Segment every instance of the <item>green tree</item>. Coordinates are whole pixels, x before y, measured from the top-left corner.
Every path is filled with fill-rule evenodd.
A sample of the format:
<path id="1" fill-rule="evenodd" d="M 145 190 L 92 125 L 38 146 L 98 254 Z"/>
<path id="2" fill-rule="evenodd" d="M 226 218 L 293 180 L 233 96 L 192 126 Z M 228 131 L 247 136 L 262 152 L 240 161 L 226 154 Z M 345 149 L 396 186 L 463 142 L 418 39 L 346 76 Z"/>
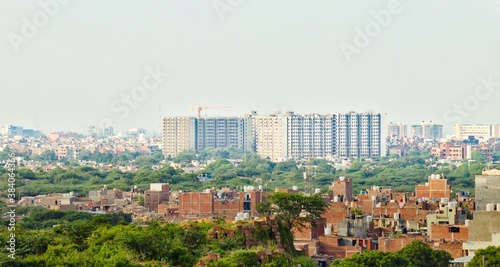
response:
<path id="1" fill-rule="evenodd" d="M 500 151 L 495 151 L 493 154 L 493 160 L 496 161 L 500 161 Z"/>
<path id="2" fill-rule="evenodd" d="M 480 249 L 476 252 L 474 256 L 468 265 L 466 266 L 473 267 L 489 266 L 496 267 L 500 267 L 500 247 L 490 246 L 489 246 L 485 249 Z M 483 263 L 483 257 L 484 259 L 484 266 Z"/>
<path id="3" fill-rule="evenodd" d="M 404 247 L 404 248 L 397 252 L 399 254 L 405 258 L 410 262 L 412 267 L 425 267 L 430 266 L 441 267 L 445 267 L 449 266 L 449 262 L 452 258 L 448 252 L 441 250 L 434 250 L 425 243 L 417 240 Z"/>
<path id="4" fill-rule="evenodd" d="M 321 197 L 322 196 L 316 194 L 311 196 L 308 196 L 300 194 L 293 194 L 277 192 L 269 196 L 268 201 L 257 204 L 257 212 L 269 215 L 275 214 L 279 221 L 280 231 L 282 235 L 282 243 L 290 253 L 295 252 L 293 244 L 293 235 L 291 232 L 292 228 L 298 229 L 300 230 L 308 224 L 315 225 L 316 220 L 319 219 L 324 212 L 328 205 Z"/>
<path id="5" fill-rule="evenodd" d="M 474 160 L 479 163 L 485 163 L 486 161 L 486 159 L 481 152 L 476 150 L 477 151 L 472 151 L 471 155 L 471 159 Z"/>
<path id="6" fill-rule="evenodd" d="M 376 267 L 380 266 L 379 262 L 388 254 L 381 251 L 375 250 L 367 250 L 362 253 L 351 256 L 353 257 L 346 258 L 341 261 L 336 261 L 332 262 L 331 266 L 340 267 L 358 266 L 367 267 Z M 391 264 L 386 266 L 392 266 Z"/>

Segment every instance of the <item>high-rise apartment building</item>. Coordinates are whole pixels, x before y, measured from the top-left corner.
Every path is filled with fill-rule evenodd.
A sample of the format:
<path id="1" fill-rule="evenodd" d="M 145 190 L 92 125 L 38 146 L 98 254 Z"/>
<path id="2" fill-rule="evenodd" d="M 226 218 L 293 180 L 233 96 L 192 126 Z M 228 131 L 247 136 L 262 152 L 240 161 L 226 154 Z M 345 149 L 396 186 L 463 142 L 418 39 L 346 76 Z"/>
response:
<path id="1" fill-rule="evenodd" d="M 273 114 L 269 115 L 261 115 L 253 117 L 253 123 L 255 134 L 255 146 L 257 154 L 264 158 L 268 158 L 272 161 L 281 161 L 286 160 L 286 117 L 281 114 Z"/>
<path id="2" fill-rule="evenodd" d="M 263 157 L 268 157 L 274 161 L 281 161 L 291 159 L 324 158 L 336 155 L 336 115 L 321 115 L 317 114 L 303 115 L 298 115 L 292 112 L 288 112 L 285 114 L 276 114 L 254 117 L 256 152 Z"/>
<path id="3" fill-rule="evenodd" d="M 337 156 L 344 158 L 354 158 L 377 157 L 381 157 L 381 114 L 368 112 L 364 113 L 349 112 L 347 113 L 338 114 L 337 121 Z"/>
<path id="4" fill-rule="evenodd" d="M 387 134 L 386 139 L 399 139 L 407 136 L 407 125 L 400 123 L 392 123 L 392 122 L 387 125 Z"/>
<path id="5" fill-rule="evenodd" d="M 478 139 L 486 140 L 490 138 L 500 138 L 500 125 L 496 124 L 497 125 L 491 124 L 456 124 L 454 128 L 455 137 L 462 139 L 468 139 L 470 135 Z"/>
<path id="6" fill-rule="evenodd" d="M 254 113 L 241 117 L 207 117 L 203 118 L 183 117 L 167 117 L 163 119 L 163 155 L 175 157 L 178 153 L 188 150 L 201 151 L 209 147 L 218 148 L 233 147 L 241 149 L 254 151 L 254 144 L 252 118 L 256 113 Z"/>
<path id="7" fill-rule="evenodd" d="M 433 124 L 435 123 L 429 122 L 422 122 L 421 124 L 417 125 L 413 125 L 411 126 L 412 130 L 412 137 L 420 137 L 424 139 L 439 139 L 443 137 L 443 125 Z"/>
<path id="8" fill-rule="evenodd" d="M 170 117 L 163 119 L 163 151 L 165 156 L 174 156 L 183 151 L 191 149 L 197 151 L 201 151 L 208 147 L 233 147 L 257 152 L 263 158 L 269 158 L 273 161 L 282 161 L 290 159 L 303 159 L 326 158 L 338 155 L 342 157 L 379 157 L 381 153 L 381 115 L 370 113 L 329 114 L 325 115 L 316 114 L 300 115 L 290 112 L 283 114 L 259 115 L 253 113 L 240 117 L 214 117 L 204 118 Z M 343 149 L 341 154 L 339 148 Z M 338 138 L 342 136 L 342 141 Z"/>
<path id="9" fill-rule="evenodd" d="M 163 120 L 163 154 L 165 157 L 169 156 L 174 157 L 183 151 L 192 150 L 196 150 L 196 124 L 197 122 L 195 118 L 187 117 L 164 117 Z"/>
<path id="10" fill-rule="evenodd" d="M 336 115 L 332 114 L 326 115 L 313 114 L 309 115 L 297 115 L 292 112 L 286 113 L 286 157 L 294 159 L 309 158 L 324 158 L 330 156 L 334 156 L 336 153 Z"/>

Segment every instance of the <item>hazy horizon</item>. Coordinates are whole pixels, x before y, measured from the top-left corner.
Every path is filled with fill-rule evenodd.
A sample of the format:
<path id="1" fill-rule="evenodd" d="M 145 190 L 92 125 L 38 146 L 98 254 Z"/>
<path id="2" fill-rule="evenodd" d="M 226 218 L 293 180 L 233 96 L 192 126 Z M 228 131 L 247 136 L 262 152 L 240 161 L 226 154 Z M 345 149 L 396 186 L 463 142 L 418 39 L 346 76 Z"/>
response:
<path id="1" fill-rule="evenodd" d="M 279 1 L 269 2 L 225 0 L 205 1 L 64 1 L 48 0 L 19 2 L 0 0 L 0 86 L 3 98 L 0 108 L 0 125 L 13 124 L 45 131 L 73 131 L 87 133 L 87 127 L 107 121 L 113 124 L 117 132 L 135 128 L 144 128 L 151 132 L 159 132 L 160 116 L 197 116 L 190 106 L 238 106 L 234 108 L 203 110 L 207 116 L 243 115 L 254 110 L 261 114 L 288 111 L 299 113 L 315 113 L 364 112 L 370 110 L 387 115 L 384 122 L 400 122 L 410 125 L 429 120 L 444 125 L 446 133 L 450 133 L 455 122 L 500 124 L 497 102 L 500 98 L 500 27 L 500 1 L 372 1 L 368 3 L 359 1 Z"/>

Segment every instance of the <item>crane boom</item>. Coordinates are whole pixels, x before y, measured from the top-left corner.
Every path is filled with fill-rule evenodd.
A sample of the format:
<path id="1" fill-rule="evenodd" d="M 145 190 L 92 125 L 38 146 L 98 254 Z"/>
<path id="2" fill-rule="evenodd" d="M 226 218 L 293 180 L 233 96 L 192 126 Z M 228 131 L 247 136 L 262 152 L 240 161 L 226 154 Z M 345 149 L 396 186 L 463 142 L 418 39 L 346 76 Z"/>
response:
<path id="1" fill-rule="evenodd" d="M 197 112 L 198 118 L 201 118 L 201 111 L 205 109 L 222 108 L 235 108 L 238 106 L 204 106 L 199 105 L 195 106 L 191 106 L 191 110 L 195 110 L 196 108 Z"/>

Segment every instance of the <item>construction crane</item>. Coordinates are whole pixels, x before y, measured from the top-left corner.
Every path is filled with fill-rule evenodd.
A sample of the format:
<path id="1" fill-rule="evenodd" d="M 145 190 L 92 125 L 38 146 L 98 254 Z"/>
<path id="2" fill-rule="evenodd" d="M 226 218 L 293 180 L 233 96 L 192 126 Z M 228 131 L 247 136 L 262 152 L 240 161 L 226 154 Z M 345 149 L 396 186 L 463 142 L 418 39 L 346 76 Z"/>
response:
<path id="1" fill-rule="evenodd" d="M 191 106 L 191 110 L 197 110 L 198 118 L 201 118 L 201 111 L 205 109 L 220 108 L 236 108 L 236 106 L 203 106 L 197 105 L 199 106 Z"/>

